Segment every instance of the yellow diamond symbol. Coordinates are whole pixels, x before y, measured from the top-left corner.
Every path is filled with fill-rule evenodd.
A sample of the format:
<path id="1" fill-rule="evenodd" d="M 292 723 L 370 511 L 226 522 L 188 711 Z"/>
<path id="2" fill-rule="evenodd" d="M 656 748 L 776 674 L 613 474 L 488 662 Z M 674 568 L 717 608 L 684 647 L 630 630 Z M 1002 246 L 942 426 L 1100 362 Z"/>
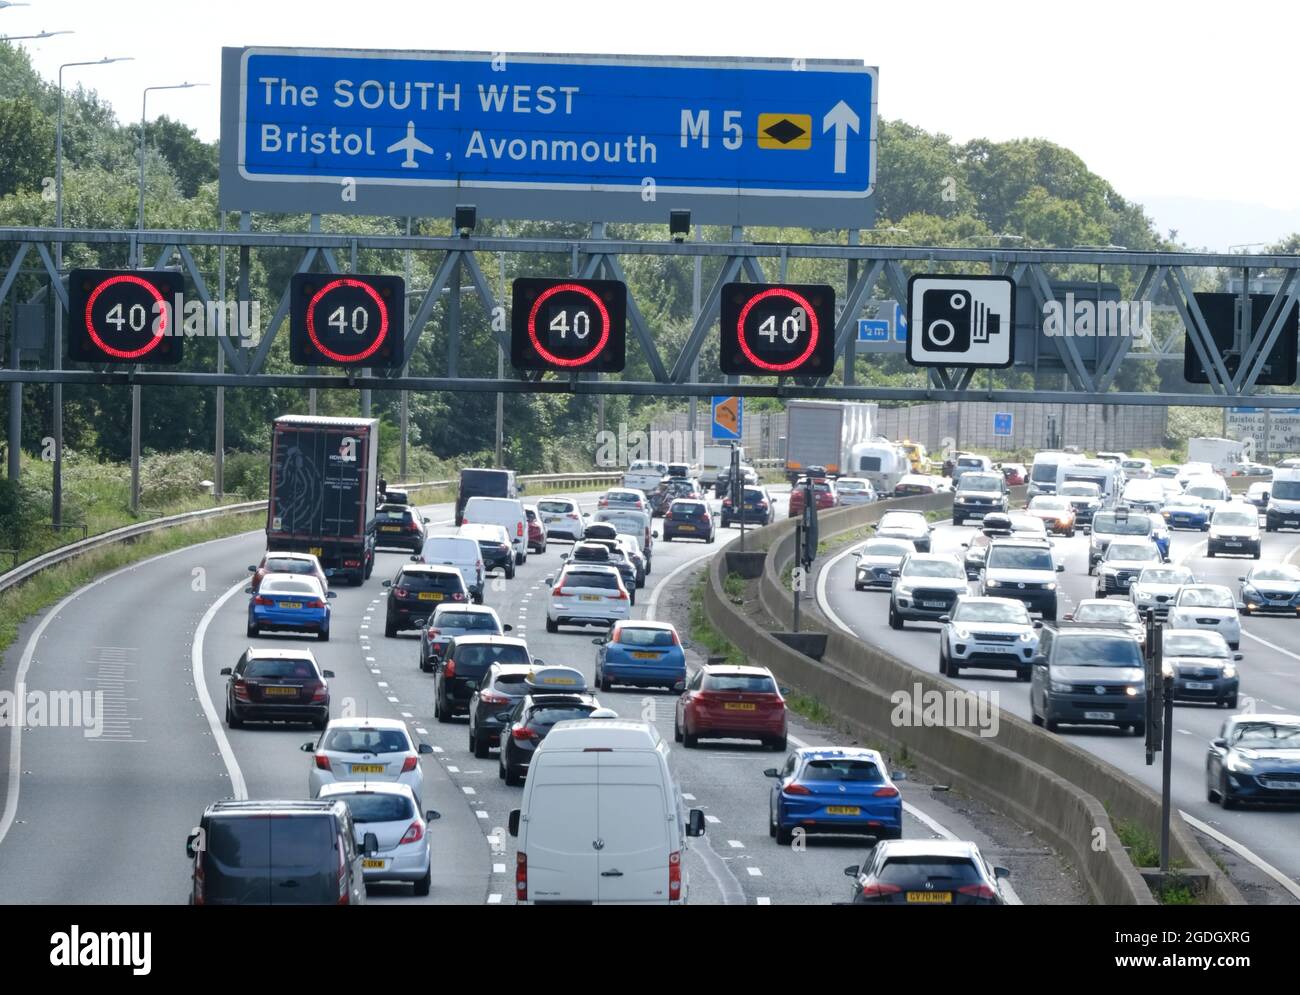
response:
<path id="1" fill-rule="evenodd" d="M 765 149 L 807 149 L 811 147 L 812 131 L 811 115 L 797 114 L 765 113 L 758 116 L 758 147 Z"/>

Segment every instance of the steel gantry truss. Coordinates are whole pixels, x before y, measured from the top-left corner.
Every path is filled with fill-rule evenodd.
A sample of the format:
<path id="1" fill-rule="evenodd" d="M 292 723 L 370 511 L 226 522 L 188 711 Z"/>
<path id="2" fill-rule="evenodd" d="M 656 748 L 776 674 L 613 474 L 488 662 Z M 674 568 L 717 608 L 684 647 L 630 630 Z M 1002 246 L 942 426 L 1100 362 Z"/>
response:
<path id="1" fill-rule="evenodd" d="M 135 231 L 32 228 L 0 228 L 0 308 L 7 304 L 20 275 L 37 276 L 56 306 L 50 364 L 23 368 L 9 349 L 0 382 L 340 388 L 400 390 L 706 396 L 725 390 L 740 395 L 876 400 L 955 400 L 977 396 L 984 400 L 1222 406 L 1246 397 L 1255 406 L 1294 406 L 1297 394 L 1257 392 L 1256 383 L 1299 295 L 1300 257 L 1088 249 L 1043 250 L 862 245 L 851 232 L 848 244 L 746 242 L 739 228 L 724 242 L 656 242 L 609 239 L 600 224 L 582 239 L 328 234 L 313 216 L 310 232 L 255 233 L 246 214 L 238 231 Z M 298 255 L 294 271 L 355 272 L 361 250 L 390 250 L 429 255 L 433 275 L 428 287 L 407 292 L 422 299 L 406 330 L 406 355 L 411 357 L 445 288 L 449 288 L 444 376 L 375 375 L 363 370 L 340 375 L 266 373 L 268 357 L 290 309 L 287 279 L 271 319 L 251 349 L 226 336 L 216 336 L 229 371 L 217 373 L 166 369 L 61 369 L 61 312 L 67 308 L 66 274 L 55 264 L 69 245 L 94 248 L 102 256 L 182 268 L 206 309 L 213 299 L 194 250 L 211 247 L 238 255 L 237 301 L 249 301 L 250 253 L 289 250 Z M 1069 386 L 1063 390 L 1014 390 L 976 387 L 974 370 L 932 370 L 926 388 L 862 387 L 854 381 L 857 321 L 871 301 L 890 296 L 904 302 L 908 277 L 919 272 L 978 272 L 1005 275 L 1030 292 L 1039 310 L 1053 298 L 1052 273 L 1077 266 L 1102 267 L 1127 267 L 1136 280 L 1132 301 L 1163 302 L 1182 323 L 1140 352 L 1132 338 L 1115 338 L 1091 364 L 1071 336 L 1051 338 Z M 458 289 L 465 274 L 489 317 L 504 307 L 478 262 L 477 253 L 566 256 L 571 276 L 627 280 L 620 259 L 642 255 L 717 258 L 722 264 L 676 357 L 663 356 L 662 341 L 628 290 L 628 319 L 632 340 L 645 360 L 651 380 L 522 374 L 511 377 L 466 377 L 460 371 L 461 327 Z M 722 287 L 732 281 L 782 282 L 791 259 L 833 260 L 846 264 L 835 331 L 836 356 L 843 359 L 841 381 L 721 378 L 718 382 L 692 382 L 690 373 L 718 320 Z M 1256 334 L 1238 331 L 1236 374 L 1230 373 L 1196 301 L 1191 271 L 1212 272 L 1203 290 L 1217 287 L 1222 271 L 1240 272 L 1247 288 L 1252 274 L 1277 271 L 1282 278 Z M 1209 375 L 1209 391 L 1154 395 L 1112 390 L 1125 359 L 1181 359 L 1184 332 Z M 500 348 L 509 351 L 508 325 L 493 320 L 490 333 Z M 1251 328 L 1248 294 L 1243 300 L 1243 328 Z"/>

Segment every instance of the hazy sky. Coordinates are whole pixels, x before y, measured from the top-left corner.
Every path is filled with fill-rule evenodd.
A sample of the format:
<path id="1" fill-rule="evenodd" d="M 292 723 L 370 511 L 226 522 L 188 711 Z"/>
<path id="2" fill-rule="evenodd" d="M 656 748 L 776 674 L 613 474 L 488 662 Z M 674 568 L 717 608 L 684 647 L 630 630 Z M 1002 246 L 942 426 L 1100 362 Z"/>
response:
<path id="1" fill-rule="evenodd" d="M 1184 0 L 1177 5 L 1091 0 L 1086 3 L 970 2 L 884 3 L 867 0 L 726 3 L 494 0 L 450 4 L 368 0 L 243 0 L 165 4 L 127 0 L 31 0 L 31 6 L 0 9 L 0 36 L 72 28 L 76 34 L 28 43 L 38 70 L 53 79 L 61 62 L 121 55 L 135 56 L 135 62 L 67 71 L 64 80 L 97 88 L 127 121 L 138 117 L 142 87 L 186 81 L 208 81 L 210 88 L 150 94 L 150 116 L 165 113 L 189 122 L 207 140 L 218 136 L 219 53 L 222 46 L 265 45 L 552 52 L 854 58 L 880 68 L 879 116 L 900 119 L 958 139 L 1044 137 L 1070 148 L 1128 198 L 1147 204 L 1162 228 L 1178 228 L 1186 240 L 1223 249 L 1227 243 L 1272 240 L 1300 227 L 1300 191 L 1295 180 L 1300 132 L 1289 122 L 1300 5 L 1254 1 L 1240 6 Z"/>

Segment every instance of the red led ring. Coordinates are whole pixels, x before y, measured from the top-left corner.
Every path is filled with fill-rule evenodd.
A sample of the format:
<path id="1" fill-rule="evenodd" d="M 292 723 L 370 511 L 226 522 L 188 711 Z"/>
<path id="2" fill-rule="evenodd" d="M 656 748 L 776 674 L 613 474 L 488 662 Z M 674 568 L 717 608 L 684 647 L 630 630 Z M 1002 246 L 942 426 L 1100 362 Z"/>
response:
<path id="1" fill-rule="evenodd" d="M 587 287 L 574 283 L 566 283 L 553 286 L 542 292 L 534 303 L 530 311 L 527 325 L 529 337 L 535 349 L 544 360 L 551 364 L 563 367 L 575 367 L 584 365 L 594 359 L 608 342 L 610 335 L 610 317 L 604 303 L 596 293 Z M 566 359 L 557 356 L 545 348 L 539 340 L 536 329 L 536 318 L 542 304 L 556 294 L 565 291 L 576 292 L 590 299 L 598 310 L 601 318 L 602 330 L 600 339 L 588 353 L 576 358 Z"/>
<path id="2" fill-rule="evenodd" d="M 307 330 L 312 343 L 320 353 L 335 362 L 347 364 L 358 363 L 368 358 L 376 352 L 385 341 L 389 326 L 388 311 L 386 305 L 376 290 L 366 282 L 349 278 L 339 278 L 325 285 L 314 295 L 308 305 L 306 314 Z M 316 305 L 328 293 L 341 287 L 358 288 L 366 292 L 377 306 L 380 318 L 379 332 L 375 340 L 369 347 L 359 354 L 349 355 L 334 352 L 323 345 L 317 335 L 314 318 Z"/>
<path id="3" fill-rule="evenodd" d="M 773 372 L 783 372 L 791 370 L 803 364 L 813 352 L 819 339 L 819 326 L 814 309 L 806 298 L 794 291 L 781 287 L 774 287 L 763 291 L 750 298 L 742 310 L 737 323 L 737 334 L 738 342 L 743 353 L 752 364 Z M 775 364 L 759 359 L 747 343 L 744 332 L 746 319 L 753 307 L 762 300 L 775 296 L 786 298 L 803 308 L 808 317 L 810 333 L 809 341 L 804 351 L 798 357 L 784 364 Z"/>
<path id="4" fill-rule="evenodd" d="M 149 341 L 136 350 L 126 350 L 118 349 L 107 344 L 96 331 L 92 318 L 92 310 L 99 296 L 108 288 L 119 283 L 128 283 L 142 287 L 153 297 L 155 303 L 164 303 L 164 298 L 155 285 L 149 281 L 133 274 L 123 273 L 109 278 L 100 283 L 91 294 L 85 307 L 84 318 L 86 330 L 97 347 L 106 354 L 115 358 L 128 360 L 140 358 L 154 349 L 161 343 L 168 326 L 168 309 L 164 305 L 159 315 L 158 328 Z"/>

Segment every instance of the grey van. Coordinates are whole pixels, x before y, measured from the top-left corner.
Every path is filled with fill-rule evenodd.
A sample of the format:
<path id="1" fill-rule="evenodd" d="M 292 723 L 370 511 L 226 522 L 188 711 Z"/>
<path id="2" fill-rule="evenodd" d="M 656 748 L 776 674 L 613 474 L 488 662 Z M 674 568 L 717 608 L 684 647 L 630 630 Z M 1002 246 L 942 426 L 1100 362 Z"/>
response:
<path id="1" fill-rule="evenodd" d="M 191 905 L 279 905 L 283 904 L 348 905 L 365 903 L 363 860 L 378 852 L 378 839 L 367 832 L 360 847 L 356 844 L 354 821 L 344 800 L 222 801 L 207 806 L 200 823 L 186 839 L 186 854 L 192 861 Z"/>
<path id="2" fill-rule="evenodd" d="M 1032 722 L 1054 733 L 1060 725 L 1105 725 L 1127 727 L 1136 735 L 1144 735 L 1146 703 L 1145 665 L 1138 640 L 1122 625 L 1056 623 L 1044 626 L 1040 633 L 1038 652 L 1032 659 L 1030 701 Z"/>

